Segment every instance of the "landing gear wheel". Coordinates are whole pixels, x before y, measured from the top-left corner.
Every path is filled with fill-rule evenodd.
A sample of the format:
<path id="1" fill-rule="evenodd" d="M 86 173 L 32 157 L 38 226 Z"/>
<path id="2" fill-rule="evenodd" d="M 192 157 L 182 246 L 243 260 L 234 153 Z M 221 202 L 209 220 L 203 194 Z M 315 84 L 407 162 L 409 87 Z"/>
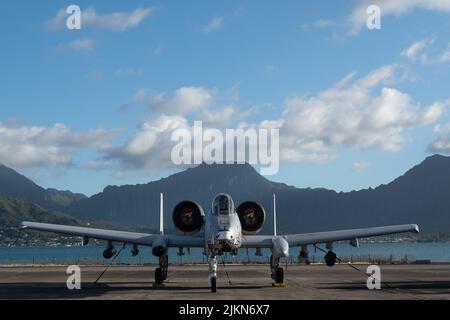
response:
<path id="1" fill-rule="evenodd" d="M 327 266 L 331 267 L 335 265 L 337 258 L 336 254 L 334 252 L 330 251 L 329 250 L 325 256 L 325 261 L 327 265 Z"/>
<path id="2" fill-rule="evenodd" d="M 217 280 L 216 276 L 212 276 L 210 281 L 211 283 L 211 291 L 212 293 L 216 293 L 217 289 Z"/>
<path id="3" fill-rule="evenodd" d="M 284 272 L 283 268 L 279 267 L 276 270 L 275 278 L 275 282 L 278 284 L 280 284 L 284 283 Z"/>
<path id="4" fill-rule="evenodd" d="M 160 268 L 156 268 L 155 271 L 155 283 L 156 285 L 160 285 L 163 284 L 164 279 L 164 275 L 162 269 Z"/>

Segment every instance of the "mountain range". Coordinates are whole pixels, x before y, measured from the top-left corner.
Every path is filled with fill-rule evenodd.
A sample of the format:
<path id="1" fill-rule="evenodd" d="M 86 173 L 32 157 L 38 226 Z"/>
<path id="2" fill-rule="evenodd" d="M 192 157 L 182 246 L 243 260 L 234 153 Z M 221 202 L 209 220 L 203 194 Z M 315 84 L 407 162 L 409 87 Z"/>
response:
<path id="1" fill-rule="evenodd" d="M 14 170 L 3 165 L 0 165 L 0 196 L 3 197 L 20 198 L 50 210 L 63 211 L 72 204 L 86 197 L 85 195 L 73 193 L 69 191 L 61 191 L 54 189 L 45 189 L 39 186 L 26 177 L 18 173 Z"/>
<path id="2" fill-rule="evenodd" d="M 247 164 L 221 165 L 200 165 L 162 179 L 144 184 L 117 186 L 108 186 L 101 192 L 90 197 L 68 191 L 63 192 L 52 189 L 43 189 L 10 168 L 0 166 L 0 196 L 4 196 L 24 199 L 48 209 L 61 211 L 84 221 L 104 221 L 112 223 L 119 223 L 125 226 L 143 226 L 156 228 L 159 223 L 159 195 L 162 191 L 165 196 L 165 224 L 168 229 L 172 229 L 171 210 L 180 201 L 188 199 L 196 201 L 208 212 L 214 194 L 224 192 L 229 193 L 238 205 L 241 201 L 252 200 L 259 202 L 266 210 L 267 218 L 264 232 L 271 232 L 272 218 L 271 201 L 273 193 L 277 194 L 278 232 L 305 232 L 392 224 L 417 223 L 424 232 L 450 232 L 450 157 L 435 155 L 429 157 L 390 183 L 373 188 L 349 192 L 341 192 L 320 188 L 298 188 L 281 183 L 273 182 L 258 174 L 254 168 Z"/>

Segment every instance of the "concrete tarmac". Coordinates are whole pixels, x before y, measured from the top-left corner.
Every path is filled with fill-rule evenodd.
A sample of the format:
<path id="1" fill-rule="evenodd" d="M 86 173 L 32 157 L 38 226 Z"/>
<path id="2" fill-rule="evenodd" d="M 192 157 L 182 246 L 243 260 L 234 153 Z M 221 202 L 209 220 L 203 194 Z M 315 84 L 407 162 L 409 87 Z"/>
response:
<path id="1" fill-rule="evenodd" d="M 289 299 L 353 299 L 450 299 L 450 265 L 437 264 L 433 265 L 389 265 L 381 266 L 382 290 L 368 290 L 366 284 L 367 276 L 345 265 L 337 265 L 331 268 L 323 265 L 289 265 L 285 272 L 286 288 L 273 287 L 268 265 L 227 265 L 225 269 L 231 279 L 231 286 L 223 267 L 219 266 L 218 291 L 213 295 L 207 285 L 208 268 L 206 265 L 170 266 L 165 288 L 153 288 L 154 266 L 111 266 L 96 286 L 93 282 L 105 268 L 101 266 L 81 266 L 82 290 L 68 290 L 66 284 L 67 276 L 66 267 L 56 266 L 27 267 L 23 266 L 7 267 L 0 267 L 0 299 L 148 299 L 163 300 L 167 299 L 184 300 L 229 299 L 235 300 L 272 299 L 282 300 Z M 365 272 L 367 266 L 359 264 L 358 268 Z"/>

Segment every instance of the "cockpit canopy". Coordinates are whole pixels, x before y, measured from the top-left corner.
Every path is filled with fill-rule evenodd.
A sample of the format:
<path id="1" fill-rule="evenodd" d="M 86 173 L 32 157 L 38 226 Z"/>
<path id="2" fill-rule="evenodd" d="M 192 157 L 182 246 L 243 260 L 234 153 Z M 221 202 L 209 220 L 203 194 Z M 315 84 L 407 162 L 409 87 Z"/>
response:
<path id="1" fill-rule="evenodd" d="M 234 203 L 232 199 L 229 195 L 225 194 L 218 194 L 213 201 L 212 208 L 212 210 L 213 214 L 220 215 L 229 215 L 234 213 L 235 211 Z"/>

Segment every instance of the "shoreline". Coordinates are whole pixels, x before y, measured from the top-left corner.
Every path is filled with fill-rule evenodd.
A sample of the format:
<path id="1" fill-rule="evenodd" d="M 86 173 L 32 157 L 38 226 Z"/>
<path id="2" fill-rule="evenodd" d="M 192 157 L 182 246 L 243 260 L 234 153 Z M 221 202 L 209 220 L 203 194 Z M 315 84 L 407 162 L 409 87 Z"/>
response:
<path id="1" fill-rule="evenodd" d="M 419 261 L 415 261 L 404 263 L 387 263 L 385 262 L 379 263 L 367 261 L 356 261 L 358 262 L 346 263 L 336 263 L 336 266 L 355 265 L 379 265 L 390 266 L 413 265 L 450 265 L 450 262 L 439 262 L 427 261 L 423 262 Z M 32 268 L 65 267 L 75 264 L 69 263 L 65 264 L 60 263 L 38 264 L 18 264 L 0 264 L 0 269 L 17 268 Z M 106 266 L 115 267 L 157 267 L 158 263 L 138 264 L 119 263 L 110 265 L 108 264 L 96 264 L 98 263 L 90 264 L 82 263 L 77 265 L 81 267 L 108 267 Z M 263 263 L 252 262 L 248 263 L 226 263 L 226 266 L 269 266 L 269 263 Z M 170 263 L 169 266 L 208 266 L 208 263 Z M 303 263 L 287 263 L 288 266 L 325 266 L 325 262 L 315 262 L 307 265 Z"/>

